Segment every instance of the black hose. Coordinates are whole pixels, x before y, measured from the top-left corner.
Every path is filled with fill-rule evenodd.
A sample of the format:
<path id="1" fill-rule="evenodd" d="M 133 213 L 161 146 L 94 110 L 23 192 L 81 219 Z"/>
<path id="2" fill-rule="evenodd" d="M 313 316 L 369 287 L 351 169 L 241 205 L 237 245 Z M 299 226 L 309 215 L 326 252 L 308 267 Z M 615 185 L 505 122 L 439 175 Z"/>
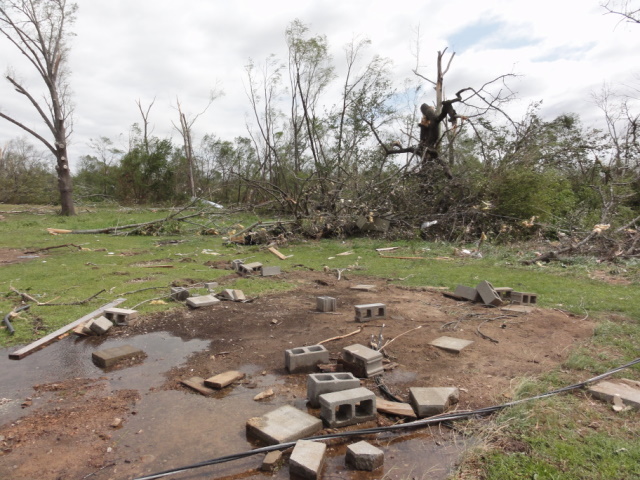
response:
<path id="1" fill-rule="evenodd" d="M 548 397 L 585 387 L 588 384 L 595 382 L 632 366 L 640 363 L 640 357 L 630 362 L 600 375 L 576 384 L 560 388 L 546 393 L 500 405 L 492 406 L 470 411 L 463 411 L 440 415 L 402 424 L 371 428 L 305 438 L 313 441 L 373 434 L 404 429 L 414 428 L 472 417 L 487 415 L 511 406 L 515 406 L 523 403 Z M 276 450 L 283 450 L 295 446 L 295 441 L 255 449 L 245 452 L 225 456 L 182 467 L 177 468 L 134 479 L 135 480 L 152 480 L 194 469 L 241 459 L 261 453 L 265 453 Z"/>
<path id="2" fill-rule="evenodd" d="M 10 334 L 12 335 L 16 332 L 13 326 L 10 321 L 12 314 L 16 314 L 19 312 L 30 309 L 28 308 L 32 305 L 28 304 L 13 310 L 6 315 L 3 319 L 3 322 L 6 326 Z"/>

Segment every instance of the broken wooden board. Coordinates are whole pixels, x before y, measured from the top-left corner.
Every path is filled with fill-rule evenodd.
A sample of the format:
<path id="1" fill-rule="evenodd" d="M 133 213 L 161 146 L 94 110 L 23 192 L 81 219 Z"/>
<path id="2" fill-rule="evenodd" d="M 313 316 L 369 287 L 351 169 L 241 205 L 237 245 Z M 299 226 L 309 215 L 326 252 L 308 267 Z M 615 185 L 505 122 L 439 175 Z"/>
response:
<path id="1" fill-rule="evenodd" d="M 376 397 L 376 408 L 378 412 L 404 417 L 417 418 L 417 416 L 414 411 L 410 404 L 397 402 L 388 401 L 379 397 Z"/>
<path id="2" fill-rule="evenodd" d="M 45 346 L 57 339 L 60 336 L 72 330 L 79 325 L 101 315 L 106 309 L 114 307 L 126 301 L 126 298 L 119 298 L 69 324 L 34 342 L 14 352 L 9 354 L 9 358 L 13 360 L 19 360 Z"/>
<path id="3" fill-rule="evenodd" d="M 279 258 L 279 259 L 284 260 L 288 258 L 288 257 L 283 254 L 273 247 L 269 247 L 268 250 L 270 252 Z"/>
<path id="4" fill-rule="evenodd" d="M 203 378 L 195 376 L 185 380 L 181 380 L 180 383 L 206 396 L 210 396 L 214 394 L 216 390 L 209 388 L 205 385 L 205 381 Z"/>
<path id="5" fill-rule="evenodd" d="M 627 379 L 615 379 L 617 380 L 603 381 L 589 387 L 588 392 L 594 397 L 607 402 L 612 403 L 616 394 L 620 397 L 625 406 L 629 406 L 635 409 L 640 409 L 640 382 Z"/>
<path id="6" fill-rule="evenodd" d="M 456 353 L 458 353 L 463 349 L 475 342 L 472 341 L 461 339 L 445 336 L 433 340 L 430 344 L 439 348 Z"/>

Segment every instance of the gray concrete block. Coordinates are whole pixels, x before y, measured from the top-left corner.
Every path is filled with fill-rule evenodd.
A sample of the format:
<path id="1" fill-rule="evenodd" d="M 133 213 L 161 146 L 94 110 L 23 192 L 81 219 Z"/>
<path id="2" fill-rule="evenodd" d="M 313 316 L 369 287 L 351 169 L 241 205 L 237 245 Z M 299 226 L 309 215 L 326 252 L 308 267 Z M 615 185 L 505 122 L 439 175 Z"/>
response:
<path id="1" fill-rule="evenodd" d="M 281 274 L 281 268 L 278 266 L 263 266 L 261 269 L 261 274 L 263 277 L 270 276 L 275 276 Z"/>
<path id="2" fill-rule="evenodd" d="M 376 419 L 376 398 L 374 393 L 363 387 L 358 388 L 323 394 L 319 396 L 321 411 L 320 415 L 325 424 L 333 428 L 342 427 L 365 422 Z"/>
<path id="3" fill-rule="evenodd" d="M 383 367 L 382 363 L 383 357 L 382 353 L 359 344 L 354 344 L 343 349 L 342 353 L 343 363 L 348 370 L 353 372 L 357 377 L 368 378 L 383 373 Z"/>
<path id="4" fill-rule="evenodd" d="M 124 346 L 110 348 L 98 351 L 92 353 L 92 359 L 95 364 L 103 368 L 108 368 L 122 361 L 130 359 L 145 354 L 142 350 L 136 348 L 130 345 L 122 345 Z"/>
<path id="5" fill-rule="evenodd" d="M 112 321 L 116 326 L 124 326 L 132 324 L 136 320 L 138 316 L 138 312 L 135 310 L 119 308 L 110 308 L 104 310 L 104 316 L 108 319 Z"/>
<path id="6" fill-rule="evenodd" d="M 108 319 L 101 315 L 99 318 L 93 319 L 89 326 L 89 327 L 95 334 L 100 335 L 104 335 L 113 327 L 113 323 Z"/>
<path id="7" fill-rule="evenodd" d="M 316 480 L 320 478 L 321 473 L 324 462 L 326 450 L 326 445 L 321 442 L 316 442 L 308 440 L 298 440 L 293 450 L 289 460 L 289 467 L 290 475 L 294 478 L 298 478 L 306 480 Z"/>
<path id="8" fill-rule="evenodd" d="M 316 298 L 317 302 L 317 310 L 321 312 L 335 312 L 337 308 L 337 302 L 335 298 L 327 296 L 320 296 Z"/>
<path id="9" fill-rule="evenodd" d="M 373 291 L 377 288 L 376 287 L 375 285 L 361 284 L 360 285 L 356 285 L 349 288 L 352 290 L 364 291 L 368 292 Z"/>
<path id="10" fill-rule="evenodd" d="M 225 289 L 218 295 L 220 296 L 227 299 L 231 301 L 242 301 L 246 300 L 246 296 L 244 295 L 243 291 L 235 289 Z"/>
<path id="11" fill-rule="evenodd" d="M 325 347 L 321 345 L 315 345 L 313 346 L 299 347 L 291 349 L 285 350 L 285 367 L 289 373 L 314 372 L 317 368 L 317 363 L 329 363 L 329 353 Z"/>
<path id="12" fill-rule="evenodd" d="M 251 262 L 253 263 L 244 264 L 240 264 L 238 268 L 240 272 L 248 273 L 252 273 L 261 271 L 262 267 L 262 263 L 258 262 Z"/>
<path id="13" fill-rule="evenodd" d="M 360 386 L 360 380 L 348 371 L 343 373 L 319 373 L 307 375 L 307 396 L 309 405 L 315 408 L 320 407 L 319 396 L 323 394 L 357 388 Z"/>
<path id="14" fill-rule="evenodd" d="M 219 286 L 218 282 L 206 282 L 204 285 L 210 293 L 213 292 L 214 289 Z"/>
<path id="15" fill-rule="evenodd" d="M 293 441 L 312 435 L 323 429 L 321 420 L 289 405 L 285 405 L 260 417 L 255 417 L 248 420 L 246 424 L 247 433 L 272 445 Z"/>
<path id="16" fill-rule="evenodd" d="M 260 467 L 260 470 L 266 472 L 273 473 L 278 470 L 283 460 L 283 456 L 281 451 L 277 450 L 267 453 L 265 456 Z"/>
<path id="17" fill-rule="evenodd" d="M 588 392 L 593 396 L 604 401 L 612 403 L 617 395 L 621 399 L 623 404 L 637 410 L 640 409 L 640 382 L 628 379 L 611 379 L 613 380 L 602 381 L 588 388 Z"/>
<path id="18" fill-rule="evenodd" d="M 232 267 L 235 271 L 240 271 L 241 269 L 241 265 L 243 265 L 245 261 L 238 259 L 231 261 Z"/>
<path id="19" fill-rule="evenodd" d="M 372 471 L 382 466 L 384 462 L 384 452 L 378 448 L 365 441 L 360 441 L 347 447 L 345 462 L 348 466 L 356 470 L 368 471 Z"/>
<path id="20" fill-rule="evenodd" d="M 537 304 L 537 294 L 520 292 L 512 291 L 510 297 L 512 305 L 533 305 Z"/>
<path id="21" fill-rule="evenodd" d="M 503 302 L 499 295 L 490 283 L 486 281 L 482 281 L 477 285 L 476 289 L 481 297 L 483 302 L 487 305 L 500 306 Z"/>
<path id="22" fill-rule="evenodd" d="M 473 302 L 478 302 L 482 300 L 481 296 L 475 288 L 462 285 L 457 285 L 454 294 L 457 296 Z"/>
<path id="23" fill-rule="evenodd" d="M 355 305 L 355 318 L 357 322 L 366 322 L 371 320 L 382 319 L 386 318 L 386 305 L 381 303 L 375 303 L 371 304 Z"/>
<path id="24" fill-rule="evenodd" d="M 195 309 L 220 303 L 220 300 L 215 297 L 211 295 L 203 295 L 205 296 L 190 297 L 186 300 L 186 304 L 190 307 Z"/>
<path id="25" fill-rule="evenodd" d="M 450 405 L 458 402 L 459 398 L 459 390 L 454 387 L 410 387 L 410 402 L 418 417 L 426 417 L 443 413 Z"/>
<path id="26" fill-rule="evenodd" d="M 190 294 L 188 290 L 182 287 L 171 287 L 170 291 L 171 295 L 171 298 L 176 301 L 183 301 L 189 298 Z"/>

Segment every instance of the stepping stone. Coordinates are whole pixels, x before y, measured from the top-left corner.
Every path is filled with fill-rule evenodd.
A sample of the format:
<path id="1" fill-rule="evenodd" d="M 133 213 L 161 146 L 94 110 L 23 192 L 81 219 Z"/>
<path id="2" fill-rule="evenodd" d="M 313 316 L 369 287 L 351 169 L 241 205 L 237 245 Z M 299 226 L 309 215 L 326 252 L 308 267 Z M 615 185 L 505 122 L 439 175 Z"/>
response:
<path id="1" fill-rule="evenodd" d="M 625 406 L 629 406 L 635 409 L 640 409 L 640 382 L 627 379 L 603 381 L 592 386 L 588 389 L 588 393 L 597 398 L 613 404 L 615 396 L 619 396 Z"/>
<path id="2" fill-rule="evenodd" d="M 118 363 L 144 354 L 142 350 L 136 348 L 130 345 L 122 345 L 124 346 L 110 348 L 98 351 L 92 353 L 92 359 L 95 364 L 103 368 L 108 368 Z"/>
<path id="3" fill-rule="evenodd" d="M 418 417 L 426 417 L 443 413 L 452 403 L 457 403 L 459 398 L 459 390 L 454 387 L 429 387 L 425 388 L 419 387 L 410 387 L 410 401 Z"/>
<path id="4" fill-rule="evenodd" d="M 268 443 L 273 445 L 297 440 L 301 438 L 310 436 L 322 429 L 323 425 L 321 420 L 302 411 L 290 405 L 285 405 L 260 417 L 254 417 L 249 419 L 246 424 L 247 433 L 248 433 Z"/>
<path id="5" fill-rule="evenodd" d="M 321 442 L 316 442 L 308 440 L 299 440 L 293 450 L 290 457 L 289 464 L 289 469 L 290 473 L 293 478 L 299 478 L 307 480 L 315 480 L 319 478 L 324 462 L 326 450 L 326 445 Z"/>
<path id="6" fill-rule="evenodd" d="M 445 336 L 433 340 L 430 344 L 439 348 L 456 353 L 460 353 L 461 350 L 475 342 L 472 341 L 461 339 Z"/>
<path id="7" fill-rule="evenodd" d="M 347 447 L 346 457 L 345 460 L 346 464 L 356 470 L 367 471 L 372 471 L 382 466 L 384 462 L 384 452 L 378 448 L 365 441 L 360 441 Z"/>
<path id="8" fill-rule="evenodd" d="M 191 297 L 187 298 L 186 303 L 189 307 L 196 309 L 197 308 L 208 306 L 216 304 L 221 301 L 212 295 L 203 295 L 205 296 Z"/>
<path id="9" fill-rule="evenodd" d="M 281 270 L 279 266 L 263 266 L 261 269 L 261 274 L 263 277 L 270 276 L 275 276 L 281 274 Z"/>
<path id="10" fill-rule="evenodd" d="M 241 372 L 237 371 L 229 371 L 216 375 L 204 380 L 204 384 L 208 387 L 216 389 L 221 389 L 235 382 L 244 378 L 245 374 Z"/>
<path id="11" fill-rule="evenodd" d="M 205 385 L 205 380 L 200 377 L 192 377 L 185 380 L 181 380 L 180 383 L 202 394 L 202 395 L 209 396 L 215 393 L 215 391 Z"/>

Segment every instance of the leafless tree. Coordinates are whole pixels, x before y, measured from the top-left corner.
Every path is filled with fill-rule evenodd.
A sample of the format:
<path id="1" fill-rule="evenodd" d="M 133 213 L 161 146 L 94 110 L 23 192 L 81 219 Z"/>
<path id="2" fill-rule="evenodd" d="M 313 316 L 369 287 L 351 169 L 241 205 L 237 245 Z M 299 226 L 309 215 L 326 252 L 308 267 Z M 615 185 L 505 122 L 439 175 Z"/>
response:
<path id="1" fill-rule="evenodd" d="M 613 1 L 608 1 L 602 5 L 608 13 L 618 15 L 623 17 L 623 21 L 640 24 L 640 6 L 637 1 L 631 0 L 615 0 Z"/>
<path id="2" fill-rule="evenodd" d="M 13 116 L 0 111 L 0 117 L 14 124 L 42 142 L 55 156 L 62 215 L 75 215 L 75 210 L 72 194 L 72 183 L 67 154 L 68 139 L 72 129 L 72 116 L 73 106 L 70 99 L 68 62 L 70 27 L 75 20 L 77 4 L 61 0 L 0 0 L 0 31 L 27 59 L 36 70 L 47 88 L 43 101 L 13 73 L 6 74 L 6 78 L 16 91 L 26 98 L 42 119 L 50 134 L 42 134 Z"/>

